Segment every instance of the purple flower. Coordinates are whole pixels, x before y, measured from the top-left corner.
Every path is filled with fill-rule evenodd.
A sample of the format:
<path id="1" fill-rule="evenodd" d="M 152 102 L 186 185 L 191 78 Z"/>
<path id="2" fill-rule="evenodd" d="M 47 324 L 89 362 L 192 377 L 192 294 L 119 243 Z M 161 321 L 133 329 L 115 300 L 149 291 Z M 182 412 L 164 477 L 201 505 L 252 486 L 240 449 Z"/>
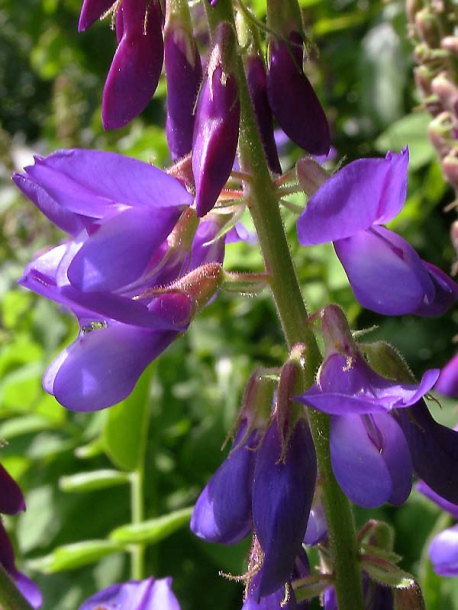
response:
<path id="1" fill-rule="evenodd" d="M 144 110 L 151 99 L 156 89 L 162 68 L 164 49 L 162 33 L 163 14 L 159 0 L 123 0 L 119 10 L 117 22 L 117 34 L 120 41 L 112 62 L 103 91 L 102 112 L 102 121 L 104 129 L 110 129 L 123 127 Z"/>
<path id="2" fill-rule="evenodd" d="M 425 373 L 420 384 L 398 384 L 373 372 L 357 352 L 347 357 L 339 353 L 332 353 L 325 360 L 318 374 L 317 382 L 295 400 L 331 415 L 330 448 L 333 471 L 342 489 L 354 503 L 367 508 L 379 506 L 386 502 L 401 504 L 406 500 L 410 492 L 412 477 L 412 465 L 408 444 L 400 426 L 390 414 L 393 409 L 403 409 L 412 405 L 431 389 L 437 379 L 438 371 L 432 370 Z"/>
<path id="3" fill-rule="evenodd" d="M 262 142 L 268 165 L 271 171 L 281 174 L 282 170 L 278 156 L 277 147 L 274 134 L 273 118 L 267 95 L 267 78 L 263 60 L 259 55 L 249 54 L 246 59 L 247 69 L 247 81 L 252 102 L 260 132 Z"/>
<path id="4" fill-rule="evenodd" d="M 396 216 L 402 208 L 406 197 L 408 153 L 406 148 L 402 153 L 388 153 L 385 159 L 361 159 L 349 164 L 325 182 L 310 200 L 298 220 L 297 228 L 299 240 L 302 245 L 311 245 L 333 241 L 336 252 L 345 269 L 356 298 L 362 306 L 382 314 L 399 315 L 410 313 L 424 316 L 437 315 L 447 310 L 458 297 L 458 286 L 436 267 L 421 260 L 413 248 L 399 236 L 381 226 Z"/>
<path id="5" fill-rule="evenodd" d="M 225 67 L 230 56 L 234 51 L 235 43 L 232 27 L 227 23 L 221 22 L 214 34 L 215 44 L 210 57 L 204 82 L 197 103 L 193 139 L 192 166 L 196 189 L 196 205 L 198 217 L 202 217 L 212 209 L 231 172 L 236 153 L 239 129 L 240 106 L 235 75 Z"/>
<path id="6" fill-rule="evenodd" d="M 197 229 L 192 210 L 176 224 L 183 211 L 193 199 L 177 180 L 152 166 L 111 153 L 75 150 L 58 152 L 45 159 L 37 159 L 35 165 L 14 176 L 15 182 L 53 222 L 73 235 L 74 239 L 39 257 L 27 267 L 21 280 L 22 285 L 58 302 L 70 309 L 79 319 L 81 331 L 75 342 L 57 357 L 45 373 L 44 388 L 71 410 L 92 410 L 104 408 L 122 400 L 130 393 L 143 369 L 186 329 L 192 317 L 215 294 L 224 250 L 224 240 L 216 238 L 221 228 L 218 219 L 207 218 Z"/>
<path id="7" fill-rule="evenodd" d="M 194 120 L 194 108 L 202 76 L 202 66 L 196 44 L 191 34 L 183 27 L 175 26 L 172 20 L 166 30 L 164 45 L 165 69 L 167 81 L 167 111 L 166 130 L 167 140 L 171 156 L 174 161 L 184 156 L 190 152 L 192 147 Z"/>
<path id="8" fill-rule="evenodd" d="M 13 515 L 26 509 L 24 498 L 21 490 L 19 486 L 9 474 L 4 467 L 0 463 L 0 513 Z"/>
<path id="9" fill-rule="evenodd" d="M 303 70 L 303 40 L 300 33 L 292 31 L 288 40 L 280 38 L 271 37 L 269 41 L 269 62 L 267 76 L 267 89 L 270 106 L 280 126 L 292 141 L 312 154 L 318 155 L 327 154 L 330 147 L 330 135 L 328 123 L 321 105 L 310 83 Z"/>
<path id="10" fill-rule="evenodd" d="M 446 500 L 454 504 L 458 504 L 458 432 L 436 422 L 432 417 L 424 401 L 421 400 L 407 410 L 401 409 L 396 411 L 395 416 L 400 425 L 409 446 L 414 472 L 421 479 L 437 494 Z"/>
<path id="11" fill-rule="evenodd" d="M 442 576 L 458 576 L 458 524 L 446 529 L 434 537 L 429 548 L 429 555 L 435 571 Z M 458 519 L 458 504 L 454 504 L 446 500 L 434 491 L 421 480 L 417 486 L 418 490 L 435 503 L 443 510 L 448 512 L 456 519 Z"/>
<path id="12" fill-rule="evenodd" d="M 33 608 L 39 608 L 42 603 L 42 596 L 38 586 L 34 583 L 24 574 L 17 569 L 15 564 L 14 551 L 1 519 L 0 520 L 0 563 L 21 593 Z"/>
<path id="13" fill-rule="evenodd" d="M 129 581 L 125 583 L 115 584 L 97 593 L 82 604 L 78 610 L 110 610 L 114 609 L 143 610 L 180 610 L 179 603 L 171 589 L 171 584 L 172 580 L 170 577 L 157 580 L 152 577 L 141 581 Z"/>
<path id="14" fill-rule="evenodd" d="M 191 522 L 191 531 L 211 542 L 233 543 L 239 541 L 253 529 L 263 553 L 263 563 L 251 595 L 257 604 L 263 598 L 276 595 L 289 580 L 293 572 L 296 558 L 300 551 L 306 528 L 316 480 L 316 458 L 312 438 L 306 421 L 302 418 L 289 428 L 288 424 L 281 432 L 278 420 L 274 418 L 263 435 L 258 430 L 248 431 L 245 422 L 241 426 L 232 450 L 227 459 L 214 475 L 198 499 Z"/>
<path id="15" fill-rule="evenodd" d="M 114 4 L 114 0 L 84 0 L 80 15 L 78 27 L 78 31 L 83 31 L 90 27 L 97 19 L 101 18 L 104 13 Z"/>
<path id="16" fill-rule="evenodd" d="M 446 396 L 449 396 L 453 398 L 458 398 L 458 354 L 456 354 L 442 369 L 438 380 L 435 387 L 436 391 Z"/>

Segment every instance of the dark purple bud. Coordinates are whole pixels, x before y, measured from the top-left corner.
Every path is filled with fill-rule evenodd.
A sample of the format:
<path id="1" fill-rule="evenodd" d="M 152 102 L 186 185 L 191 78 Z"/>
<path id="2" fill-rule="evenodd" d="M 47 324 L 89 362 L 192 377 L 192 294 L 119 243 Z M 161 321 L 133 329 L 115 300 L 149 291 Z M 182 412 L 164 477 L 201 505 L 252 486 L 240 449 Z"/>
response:
<path id="1" fill-rule="evenodd" d="M 400 409 L 396 411 L 396 415 L 405 435 L 410 451 L 414 470 L 418 477 L 424 480 L 432 490 L 453 504 L 458 504 L 458 432 L 448 428 L 436 422 L 432 417 L 424 401 L 421 400 L 408 409 Z"/>
<path id="2" fill-rule="evenodd" d="M 257 453 L 254 475 L 253 492 L 253 524 L 255 533 L 264 552 L 264 561 L 260 573 L 259 586 L 254 594 L 257 601 L 262 597 L 271 595 L 289 580 L 294 568 L 295 560 L 300 550 L 305 533 L 316 481 L 317 469 L 314 445 L 307 423 L 301 418 L 295 425 L 288 438 L 282 439 L 276 419 L 272 422 Z"/>
<path id="3" fill-rule="evenodd" d="M 78 31 L 83 31 L 88 28 L 98 19 L 114 4 L 114 0 L 84 0 L 80 15 L 78 27 Z"/>
<path id="4" fill-rule="evenodd" d="M 194 534 L 210 542 L 216 542 L 226 544 L 232 544 L 242 540 L 252 529 L 251 514 L 251 489 L 256 452 L 254 451 L 259 441 L 258 431 L 254 431 L 246 439 L 247 427 L 246 420 L 240 427 L 231 451 L 226 459 L 207 484 L 196 503 L 191 520 L 190 527 Z"/>
<path id="5" fill-rule="evenodd" d="M 247 59 L 247 79 L 249 90 L 260 132 L 262 142 L 269 167 L 274 172 L 280 174 L 282 171 L 278 156 L 277 148 L 274 136 L 273 118 L 267 95 L 267 82 L 263 59 L 257 55 L 249 55 Z"/>
<path id="6" fill-rule="evenodd" d="M 192 166 L 196 188 L 196 201 L 197 215 L 201 217 L 208 213 L 213 207 L 230 174 L 234 161 L 238 139 L 240 108 L 236 78 L 225 66 L 235 49 L 235 42 L 233 30 L 229 24 L 222 22 L 215 33 L 215 45 L 209 60 L 206 77 L 197 104 L 193 138 Z"/>
<path id="7" fill-rule="evenodd" d="M 122 14 L 122 37 L 113 59 L 104 88 L 102 107 L 102 120 L 104 129 L 120 128 L 124 126 L 144 110 L 154 93 L 162 70 L 163 56 L 162 24 L 163 18 L 162 11 L 158 0 L 153 0 L 148 3 L 144 0 L 124 0 L 119 10 Z"/>
<path id="8" fill-rule="evenodd" d="M 0 513 L 12 515 L 26 509 L 23 495 L 18 485 L 1 464 L 0 466 Z"/>
<path id="9" fill-rule="evenodd" d="M 292 141 L 310 153 L 318 155 L 327 154 L 330 148 L 330 133 L 328 123 L 322 107 L 302 67 L 303 57 L 303 41 L 301 35 L 297 32 L 291 32 L 289 41 L 272 37 L 269 42 L 269 54 L 270 60 L 267 75 L 267 89 L 269 101 L 272 111 L 280 126 Z"/>
<path id="10" fill-rule="evenodd" d="M 192 148 L 194 120 L 194 108 L 202 76 L 202 69 L 200 57 L 194 40 L 190 34 L 182 27 L 171 28 L 166 33 L 164 47 L 165 67 L 167 82 L 167 111 L 166 130 L 167 140 L 171 156 L 174 161 L 188 154 Z"/>

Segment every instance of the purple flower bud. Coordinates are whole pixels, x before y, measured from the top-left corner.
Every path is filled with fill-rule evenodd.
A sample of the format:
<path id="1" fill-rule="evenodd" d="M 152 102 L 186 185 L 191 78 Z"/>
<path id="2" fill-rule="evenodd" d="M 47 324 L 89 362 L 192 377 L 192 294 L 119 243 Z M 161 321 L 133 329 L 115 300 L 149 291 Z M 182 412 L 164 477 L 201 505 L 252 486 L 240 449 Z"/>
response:
<path id="1" fill-rule="evenodd" d="M 81 610 L 109 609 L 114 608 L 134 610 L 180 610 L 179 603 L 171 589 L 171 584 L 172 580 L 170 577 L 158 580 L 151 577 L 141 581 L 130 581 L 123 583 L 113 585 L 97 593 L 82 604 L 78 609 Z"/>
<path id="2" fill-rule="evenodd" d="M 434 568 L 435 572 L 441 576 L 451 577 L 458 576 L 458 524 L 453 527 L 446 529 L 433 538 L 429 548 L 429 555 Z"/>
<path id="3" fill-rule="evenodd" d="M 250 54 L 247 58 L 247 82 L 257 121 L 260 131 L 261 138 L 264 150 L 269 167 L 273 172 L 280 174 L 282 171 L 278 156 L 277 148 L 274 135 L 273 118 L 267 95 L 267 82 L 263 59 L 257 55 Z"/>
<path id="4" fill-rule="evenodd" d="M 267 75 L 267 88 L 270 107 L 280 126 L 291 140 L 310 153 L 319 155 L 328 153 L 330 146 L 330 135 L 328 123 L 321 105 L 310 83 L 303 70 L 303 38 L 298 32 L 291 32 L 288 41 L 278 38 L 271 37 L 269 41 L 269 63 Z"/>
<path id="5" fill-rule="evenodd" d="M 0 513 L 13 515 L 26 509 L 24 498 L 21 490 L 19 486 L 0 463 Z"/>
<path id="6" fill-rule="evenodd" d="M 78 31 L 83 31 L 88 28 L 98 19 L 114 4 L 114 0 L 84 0 L 80 15 L 78 27 Z"/>
<path id="7" fill-rule="evenodd" d="M 259 578 L 259 585 L 255 592 L 255 599 L 259 602 L 260 598 L 275 593 L 290 577 L 293 571 L 295 559 L 300 550 L 306 529 L 314 492 L 317 472 L 315 449 L 308 425 L 304 419 L 299 419 L 285 439 L 281 437 L 278 421 L 275 419 L 270 425 L 257 452 L 253 486 L 253 527 L 264 554 L 264 559 Z"/>
<path id="8" fill-rule="evenodd" d="M 194 108 L 202 76 L 202 69 L 200 57 L 194 40 L 184 27 L 176 27 L 172 24 L 166 33 L 164 45 L 165 69 L 167 81 L 167 111 L 166 130 L 167 140 L 171 156 L 174 161 L 184 156 L 190 152 L 192 147 L 194 120 Z"/>
<path id="9" fill-rule="evenodd" d="M 248 434 L 246 421 L 240 426 L 231 451 L 226 459 L 210 480 L 199 497 L 195 506 L 191 520 L 191 529 L 194 534 L 210 542 L 216 542 L 226 544 L 233 544 L 243 539 L 252 529 L 251 512 L 251 490 L 256 452 L 254 452 L 259 442 L 259 433 L 255 430 Z"/>
<path id="10" fill-rule="evenodd" d="M 453 398 L 458 398 L 458 354 L 456 354 L 442 369 L 434 390 L 446 396 L 449 396 Z"/>
<path id="11" fill-rule="evenodd" d="M 119 128 L 124 126 L 144 110 L 155 92 L 162 68 L 163 56 L 162 24 L 163 18 L 161 6 L 158 0 L 153 0 L 148 3 L 144 0 L 124 0 L 119 10 L 122 14 L 122 37 L 113 59 L 104 88 L 102 106 L 102 122 L 105 129 Z"/>
<path id="12" fill-rule="evenodd" d="M 209 60 L 206 77 L 198 99 L 194 128 L 193 141 L 192 167 L 196 186 L 196 205 L 198 217 L 202 217 L 212 209 L 231 172 L 236 152 L 239 128 L 240 108 L 237 85 L 234 74 L 228 71 L 226 63 L 236 47 L 233 30 L 229 24 L 222 22 L 215 33 L 215 44 Z"/>

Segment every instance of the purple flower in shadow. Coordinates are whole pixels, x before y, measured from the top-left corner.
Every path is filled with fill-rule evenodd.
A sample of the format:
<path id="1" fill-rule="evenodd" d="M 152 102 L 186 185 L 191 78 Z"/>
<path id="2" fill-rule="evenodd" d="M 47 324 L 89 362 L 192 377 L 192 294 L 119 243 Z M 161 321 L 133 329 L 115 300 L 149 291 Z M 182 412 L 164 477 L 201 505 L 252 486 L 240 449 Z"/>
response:
<path id="1" fill-rule="evenodd" d="M 439 315 L 447 310 L 458 298 L 458 287 L 446 274 L 436 267 L 422 260 L 411 246 L 396 234 L 381 226 L 393 218 L 401 211 L 406 197 L 408 152 L 405 148 L 400 154 L 388 153 L 384 159 L 361 159 L 349 164 L 325 182 L 310 199 L 297 224 L 298 237 L 301 245 L 312 245 L 332 241 L 337 254 L 343 265 L 356 298 L 363 307 L 386 315 L 399 315 L 411 313 L 423 316 Z"/>
<path id="2" fill-rule="evenodd" d="M 78 610 L 100 610 L 104 609 L 109 610 L 116 608 L 130 610 L 180 610 L 179 604 L 171 588 L 172 579 L 170 577 L 157 580 L 152 577 L 141 581 L 130 581 L 123 583 L 113 585 L 97 593 L 82 604 Z"/>
<path id="3" fill-rule="evenodd" d="M 295 399 L 313 408 L 331 415 L 330 448 L 334 474 L 344 492 L 355 503 L 366 508 L 379 506 L 386 502 L 401 504 L 406 500 L 410 492 L 412 479 L 412 464 L 408 444 L 400 426 L 391 415 L 392 410 L 404 409 L 414 404 L 433 387 L 438 375 L 438 370 L 427 371 L 419 384 L 399 384 L 380 376 L 369 367 L 357 352 L 349 358 L 337 352 L 326 358 L 319 372 L 317 381 L 311 388 Z"/>

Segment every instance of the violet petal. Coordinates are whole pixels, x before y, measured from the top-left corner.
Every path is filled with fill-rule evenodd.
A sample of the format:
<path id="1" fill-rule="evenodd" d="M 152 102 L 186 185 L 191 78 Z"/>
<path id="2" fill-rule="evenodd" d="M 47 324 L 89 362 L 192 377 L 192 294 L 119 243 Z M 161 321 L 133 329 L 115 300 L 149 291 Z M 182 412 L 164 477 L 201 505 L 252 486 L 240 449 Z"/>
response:
<path id="1" fill-rule="evenodd" d="M 284 455 L 282 457 L 282 444 L 277 421 L 272 422 L 257 453 L 254 475 L 253 492 L 253 522 L 256 535 L 265 554 L 261 574 L 257 598 L 272 594 L 280 588 L 289 578 L 293 570 L 295 559 L 302 545 L 314 492 L 317 472 L 315 449 L 307 423 L 302 419 L 295 424 Z"/>
<path id="2" fill-rule="evenodd" d="M 446 529 L 434 537 L 429 548 L 429 553 L 432 564 L 436 573 L 442 576 L 458 576 L 458 524 L 453 527 Z"/>
<path id="3" fill-rule="evenodd" d="M 370 228 L 374 224 L 383 224 L 394 218 L 401 210 L 405 201 L 407 190 L 408 149 L 404 149 L 401 153 L 387 153 L 386 158 L 359 159 L 345 166 L 324 183 L 311 198 L 298 220 L 297 227 L 299 241 L 303 246 L 329 242 L 343 239 Z"/>

